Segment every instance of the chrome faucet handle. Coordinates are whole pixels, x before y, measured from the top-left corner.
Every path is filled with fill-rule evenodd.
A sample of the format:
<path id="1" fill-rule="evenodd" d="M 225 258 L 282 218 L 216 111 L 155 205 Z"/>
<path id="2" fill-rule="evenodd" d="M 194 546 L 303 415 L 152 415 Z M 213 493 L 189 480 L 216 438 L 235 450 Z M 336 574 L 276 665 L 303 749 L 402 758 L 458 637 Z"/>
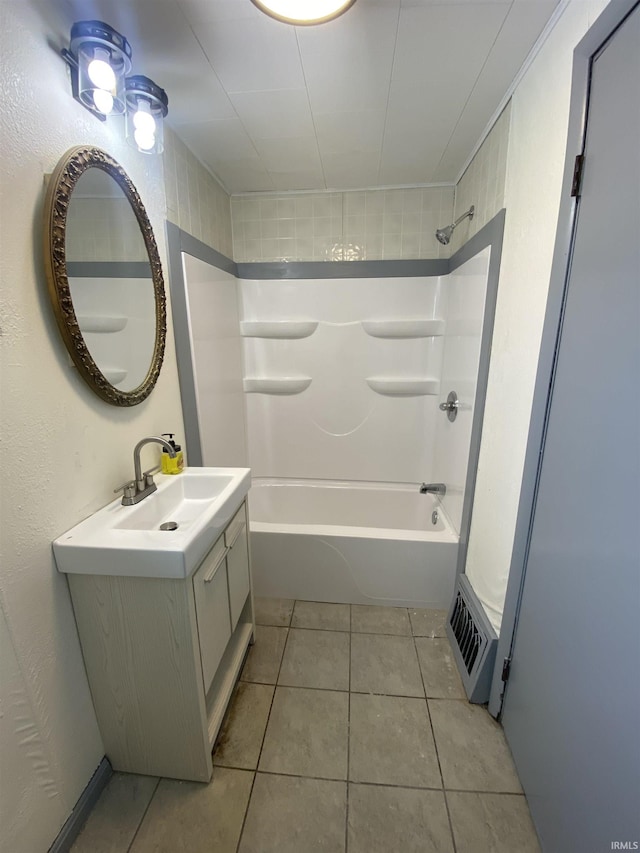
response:
<path id="1" fill-rule="evenodd" d="M 447 417 L 451 422 L 455 421 L 460 406 L 460 402 L 455 391 L 452 391 L 448 394 L 446 402 L 439 403 L 439 410 L 447 413 Z"/>
<path id="2" fill-rule="evenodd" d="M 143 472 L 142 476 L 144 480 L 146 486 L 150 486 L 154 484 L 153 475 L 159 471 L 160 471 L 161 466 L 156 466 L 144 472 Z"/>
<path id="3" fill-rule="evenodd" d="M 136 485 L 135 481 L 131 480 L 114 489 L 114 494 L 116 494 L 123 490 L 123 499 L 128 498 L 134 498 L 136 491 Z"/>

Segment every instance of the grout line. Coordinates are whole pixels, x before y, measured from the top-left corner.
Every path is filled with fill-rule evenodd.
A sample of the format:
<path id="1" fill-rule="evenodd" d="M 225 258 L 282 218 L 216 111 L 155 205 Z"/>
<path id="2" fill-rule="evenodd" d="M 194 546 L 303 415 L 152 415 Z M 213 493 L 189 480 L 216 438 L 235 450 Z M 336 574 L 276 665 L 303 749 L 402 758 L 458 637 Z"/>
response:
<path id="1" fill-rule="evenodd" d="M 471 789 L 447 788 L 393 783 L 389 782 L 376 782 L 364 780 L 352 780 L 335 777 L 327 777 L 299 774 L 283 771 L 274 771 L 262 769 L 253 771 L 247 768 L 230 765 L 215 765 L 223 768 L 263 775 L 282 776 L 289 778 L 306 779 L 317 781 L 327 781 L 343 783 L 350 785 L 362 785 L 362 786 L 438 792 L 519 797 L 526 799 L 524 792 L 502 791 Z"/>
<path id="2" fill-rule="evenodd" d="M 131 850 L 141 827 L 153 800 L 155 796 L 161 780 L 161 777 L 158 777 L 156 785 L 138 824 L 135 831 L 130 843 L 127 849 L 127 853 L 129 853 Z"/>
<path id="3" fill-rule="evenodd" d="M 286 627 L 287 634 L 283 648 L 276 678 L 276 684 L 270 686 L 274 687 L 268 714 L 258 756 L 256 763 L 256 769 L 254 773 L 251 788 L 244 815 L 240 834 L 239 835 L 236 849 L 236 853 L 240 846 L 252 797 L 261 756 L 271 715 L 277 687 L 277 683 L 282 665 L 289 636 L 290 629 Z"/>
<path id="4" fill-rule="evenodd" d="M 301 631 L 310 631 L 326 633 L 333 634 L 345 634 L 349 633 L 349 628 L 325 628 L 309 627 L 297 625 L 292 625 L 290 630 Z"/>
<path id="5" fill-rule="evenodd" d="M 457 849 L 453 829 L 452 821 L 444 785 L 444 780 L 438 747 L 428 702 L 427 693 L 427 689 L 417 648 L 416 639 L 414 636 L 414 646 L 418 662 L 425 698 L 426 708 L 435 751 L 442 785 L 441 785 L 450 832 L 454 853 L 457 853 Z"/>
<path id="6" fill-rule="evenodd" d="M 418 639 L 427 639 L 431 640 L 438 639 L 447 639 L 446 634 L 418 634 L 412 633 L 408 634 L 368 631 L 358 631 L 351 628 L 322 628 L 299 625 L 293 625 L 291 622 L 286 625 L 279 624 L 255 623 L 260 627 L 267 627 L 290 628 L 296 630 L 322 631 L 330 633 L 347 633 L 347 631 L 359 635 L 363 634 L 375 636 L 381 636 L 402 637 Z"/>

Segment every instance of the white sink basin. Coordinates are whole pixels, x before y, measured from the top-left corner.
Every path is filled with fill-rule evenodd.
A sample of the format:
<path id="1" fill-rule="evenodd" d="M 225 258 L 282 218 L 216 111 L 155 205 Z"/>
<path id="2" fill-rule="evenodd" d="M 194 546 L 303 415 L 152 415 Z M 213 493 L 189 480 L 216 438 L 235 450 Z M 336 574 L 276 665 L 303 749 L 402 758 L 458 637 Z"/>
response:
<path id="1" fill-rule="evenodd" d="M 66 573 L 176 578 L 185 578 L 195 570 L 242 503 L 250 487 L 250 468 L 197 468 L 185 468 L 181 475 L 156 475 L 158 490 L 133 507 L 124 507 L 118 499 L 95 513 L 55 540 L 53 548 L 58 571 Z M 160 524 L 174 522 L 178 525 L 176 530 L 160 530 Z"/>

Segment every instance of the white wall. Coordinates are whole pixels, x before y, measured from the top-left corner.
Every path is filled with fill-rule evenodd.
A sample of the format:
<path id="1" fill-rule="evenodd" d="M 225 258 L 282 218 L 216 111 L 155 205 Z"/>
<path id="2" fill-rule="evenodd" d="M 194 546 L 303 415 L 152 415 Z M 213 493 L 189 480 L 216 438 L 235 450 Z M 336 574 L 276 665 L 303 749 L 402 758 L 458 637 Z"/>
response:
<path id="1" fill-rule="evenodd" d="M 569 107 L 573 49 L 607 2 L 572 0 L 513 95 L 505 196 L 507 212 L 487 397 L 466 571 L 494 626 L 499 631 L 511 557 L 533 393 L 553 253 L 564 164 Z"/>
<path id="2" fill-rule="evenodd" d="M 446 483 L 447 491 L 442 504 L 458 535 L 460 531 L 475 403 L 490 255 L 491 249 L 486 248 L 443 279 L 446 305 L 444 312 L 446 319 L 440 399 L 444 400 L 450 391 L 456 391 L 460 404 L 456 418 L 452 423 L 444 413 L 437 420 L 435 436 L 433 480 Z"/>
<path id="3" fill-rule="evenodd" d="M 5 0 L 0 5 L 0 28 L 2 63 L 0 129 L 1 235 L 2 398 L 1 427 L 5 465 L 2 475 L 0 601 L 1 608 L 2 712 L 0 716 L 2 849 L 8 853 L 39 853 L 48 849 L 104 754 L 87 684 L 66 579 L 54 569 L 50 540 L 113 498 L 112 489 L 131 476 L 133 446 L 140 437 L 170 430 L 183 435 L 179 390 L 170 317 L 165 361 L 157 387 L 145 403 L 133 408 L 113 408 L 89 391 L 70 364 L 48 300 L 42 260 L 42 210 L 44 177 L 71 146 L 86 143 L 100 145 L 121 162 L 134 181 L 150 215 L 166 271 L 164 240 L 165 199 L 161 159 L 137 154 L 124 144 L 121 122 L 102 124 L 71 98 L 66 66 L 48 42 L 66 44 L 73 19 L 53 11 L 64 6 L 41 0 Z M 145 464 L 153 460 L 153 451 L 148 449 Z"/>
<path id="4" fill-rule="evenodd" d="M 203 465 L 242 467 L 247 466 L 247 458 L 242 365 L 242 349 L 239 326 L 238 305 L 238 283 L 234 276 L 189 255 L 183 253 L 183 269 L 188 307 L 192 360 L 194 374 Z"/>

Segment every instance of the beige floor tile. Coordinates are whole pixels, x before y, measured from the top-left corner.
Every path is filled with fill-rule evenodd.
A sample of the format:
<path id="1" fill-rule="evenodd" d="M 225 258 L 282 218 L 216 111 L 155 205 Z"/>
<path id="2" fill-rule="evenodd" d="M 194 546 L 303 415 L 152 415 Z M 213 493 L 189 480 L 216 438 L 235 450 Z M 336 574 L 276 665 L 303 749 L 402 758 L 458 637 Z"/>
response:
<path id="1" fill-rule="evenodd" d="M 446 610 L 416 609 L 409 609 L 409 616 L 414 636 L 427 637 L 446 637 L 446 632 L 445 628 L 447 612 Z"/>
<path id="2" fill-rule="evenodd" d="M 71 853 L 126 853 L 142 820 L 159 780 L 155 777 L 144 776 L 122 773 L 114 773 L 94 807 L 85 825 L 76 839 L 71 849 Z"/>
<path id="3" fill-rule="evenodd" d="M 350 639 L 349 634 L 343 632 L 296 629 L 292 628 L 289 632 L 288 640 L 281 667 L 278 683 L 282 685 L 331 689 L 349 691 L 349 659 Z"/>
<path id="4" fill-rule="evenodd" d="M 251 646 L 241 674 L 241 680 L 246 681 L 271 684 L 276 683 L 288 632 L 288 628 L 267 626 L 257 626 L 255 643 Z"/>
<path id="5" fill-rule="evenodd" d="M 351 695 L 350 716 L 350 745 L 349 778 L 353 781 L 418 787 L 441 788 L 442 784 L 435 747 L 428 714 L 426 700 L 415 698 L 358 694 Z"/>
<path id="6" fill-rule="evenodd" d="M 540 848 L 526 801 L 523 795 L 448 792 L 447 796 L 457 853 L 522 853 L 540 853 Z"/>
<path id="7" fill-rule="evenodd" d="M 296 688 L 278 687 L 275 694 L 259 765 L 261 771 L 334 779 L 346 779 L 348 742 L 348 694 L 323 690 L 311 690 Z"/>
<path id="8" fill-rule="evenodd" d="M 297 628 L 318 629 L 340 631 L 350 631 L 350 605 L 342 604 L 301 601 L 296 601 L 292 622 L 292 626 Z"/>
<path id="9" fill-rule="evenodd" d="M 427 697 L 465 699 L 466 695 L 448 639 L 444 638 L 424 638 L 418 637 L 415 642 Z"/>
<path id="10" fill-rule="evenodd" d="M 484 707 L 457 700 L 428 699 L 428 702 L 445 788 L 489 792 L 518 793 L 522 791 L 508 746 L 502 728 L 488 713 Z"/>
<path id="11" fill-rule="evenodd" d="M 346 784 L 341 782 L 262 774 L 258 772 L 256 779 L 239 848 L 239 853 L 343 853 L 345 848 Z"/>
<path id="12" fill-rule="evenodd" d="M 411 626 L 406 608 L 380 606 L 352 605 L 352 631 L 357 632 L 411 636 Z"/>
<path id="13" fill-rule="evenodd" d="M 254 774 L 248 771 L 216 767 L 209 785 L 198 783 L 162 779 L 131 848 L 131 853 L 210 853 L 214 850 L 218 853 L 235 853 L 249 799 Z"/>
<path id="14" fill-rule="evenodd" d="M 255 613 L 255 620 L 257 625 L 287 627 L 291 624 L 290 623 L 294 605 L 294 599 L 257 597 L 254 599 Z"/>
<path id="15" fill-rule="evenodd" d="M 356 692 L 392 695 L 424 697 L 424 690 L 413 639 L 409 637 L 389 636 L 353 633 L 351 640 L 351 690 Z"/>
<path id="16" fill-rule="evenodd" d="M 443 792 L 437 791 L 350 784 L 349 788 L 348 853 L 450 853 L 454 851 Z"/>
<path id="17" fill-rule="evenodd" d="M 237 768 L 254 770 L 257 766 L 274 690 L 274 686 L 245 682 L 237 682 L 222 728 L 219 733 L 214 753 L 214 764 Z"/>

